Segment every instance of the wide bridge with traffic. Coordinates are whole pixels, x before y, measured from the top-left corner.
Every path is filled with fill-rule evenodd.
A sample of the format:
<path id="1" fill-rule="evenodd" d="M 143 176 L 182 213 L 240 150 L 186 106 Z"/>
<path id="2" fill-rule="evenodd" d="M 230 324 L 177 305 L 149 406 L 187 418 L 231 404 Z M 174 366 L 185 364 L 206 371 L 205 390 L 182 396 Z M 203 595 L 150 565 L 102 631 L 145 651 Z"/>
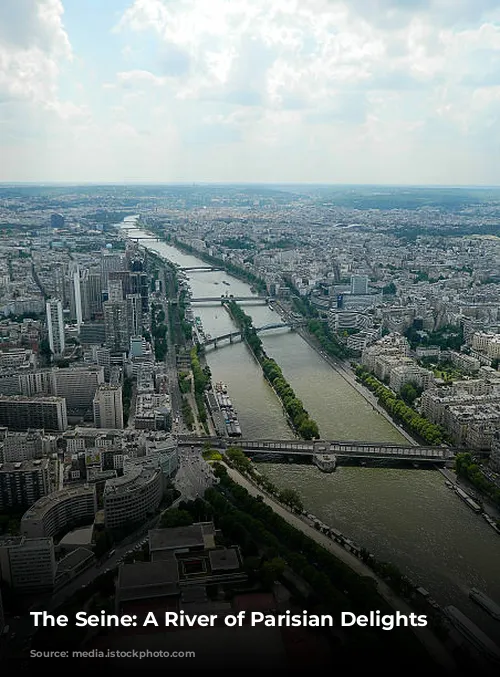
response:
<path id="1" fill-rule="evenodd" d="M 443 464 L 453 459 L 458 449 L 441 446 L 409 446 L 357 441 L 308 440 L 255 440 L 238 438 L 179 436 L 178 441 L 179 446 L 201 446 L 208 443 L 211 447 L 222 450 L 232 447 L 240 448 L 251 455 L 265 455 L 306 456 L 334 455 L 339 458 L 343 458 L 403 461 L 420 463 Z"/>
<path id="2" fill-rule="evenodd" d="M 243 335 L 241 331 L 233 331 L 214 337 L 207 338 L 199 344 L 204 347 L 213 346 L 217 348 L 219 343 L 228 339 L 231 345 L 235 339 L 241 339 Z M 286 328 L 292 330 L 298 327 L 303 326 L 307 323 L 304 321 L 294 321 L 290 322 L 271 323 L 258 327 L 254 328 L 256 333 Z"/>

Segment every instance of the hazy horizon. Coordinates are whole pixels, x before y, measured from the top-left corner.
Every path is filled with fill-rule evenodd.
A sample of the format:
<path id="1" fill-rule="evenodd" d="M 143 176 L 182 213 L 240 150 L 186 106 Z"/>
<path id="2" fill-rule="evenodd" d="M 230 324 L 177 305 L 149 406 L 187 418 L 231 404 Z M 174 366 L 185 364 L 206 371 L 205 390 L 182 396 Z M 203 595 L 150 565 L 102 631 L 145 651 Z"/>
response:
<path id="1" fill-rule="evenodd" d="M 342 3 L 335 0 L 119 0 L 1 0 L 0 13 L 0 182 L 9 184 L 134 185 L 236 184 L 352 185 L 442 187 L 498 187 L 500 183 L 500 5 L 497 0 L 351 0 Z"/>

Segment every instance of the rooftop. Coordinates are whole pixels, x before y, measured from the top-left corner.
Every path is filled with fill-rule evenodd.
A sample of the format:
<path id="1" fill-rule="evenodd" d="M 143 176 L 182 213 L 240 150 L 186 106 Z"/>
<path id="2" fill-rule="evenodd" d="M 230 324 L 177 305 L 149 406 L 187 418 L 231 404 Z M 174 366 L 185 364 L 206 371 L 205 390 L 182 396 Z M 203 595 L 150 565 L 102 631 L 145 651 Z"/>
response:
<path id="1" fill-rule="evenodd" d="M 215 529 L 213 523 L 201 523 L 188 526 L 159 529 L 154 529 L 149 532 L 149 542 L 150 552 L 165 550 L 171 550 L 179 548 L 203 548 L 212 547 L 213 540 Z"/>
<path id="2" fill-rule="evenodd" d="M 23 514 L 22 520 L 37 520 L 43 518 L 46 512 L 59 503 L 79 497 L 87 496 L 91 497 L 95 496 L 95 486 L 91 485 L 81 485 L 81 486 L 63 489 L 41 498 Z"/>

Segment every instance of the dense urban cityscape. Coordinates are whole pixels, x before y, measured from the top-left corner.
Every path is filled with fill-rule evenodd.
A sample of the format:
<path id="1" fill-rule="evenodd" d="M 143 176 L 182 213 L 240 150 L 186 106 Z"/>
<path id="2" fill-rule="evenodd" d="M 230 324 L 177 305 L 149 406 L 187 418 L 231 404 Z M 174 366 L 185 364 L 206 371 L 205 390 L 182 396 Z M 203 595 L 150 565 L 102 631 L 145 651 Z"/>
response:
<path id="1" fill-rule="evenodd" d="M 431 628 L 400 649 L 445 665 L 496 662 L 498 655 L 498 607 L 487 594 L 498 595 L 500 512 L 500 254 L 498 216 L 500 192 L 493 189 L 291 186 L 10 186 L 0 190 L 1 267 L 0 278 L 0 520 L 1 624 L 7 656 L 77 641 L 90 650 L 125 640 L 96 629 L 66 638 L 34 630 L 27 611 L 82 608 L 132 614 L 164 608 L 224 615 L 235 609 L 271 610 L 293 609 L 301 597 L 314 610 L 314 590 L 322 588 L 326 607 L 358 610 L 362 575 L 377 582 L 363 598 L 362 609 L 370 608 L 370 595 L 399 612 L 411 607 L 427 614 Z M 355 527 L 322 512 L 300 482 L 305 475 L 317 487 L 350 482 L 349 473 L 365 476 L 366 488 L 387 502 L 382 477 L 404 478 L 405 493 L 433 482 L 425 491 L 447 490 L 457 529 L 479 534 L 489 549 L 488 568 L 480 573 L 480 591 L 466 566 L 460 574 L 472 590 L 443 594 L 424 563 L 415 570 L 371 541 L 359 542 Z M 303 636 L 304 650 L 340 651 L 352 659 L 353 641 L 340 637 Z M 431 514 L 420 500 L 403 517 L 433 530 Z M 389 525 L 367 516 L 370 531 L 393 547 Z M 272 637 L 269 664 L 296 639 Z M 321 367 L 321 378 L 299 364 L 306 349 Z M 440 552 L 439 569 L 453 566 L 447 549 Z M 299 539 L 304 539 L 302 562 L 293 554 Z M 224 517 L 224 502 L 232 506 L 233 518 Z M 332 403 L 340 386 L 344 403 Z M 366 508 L 365 498 L 357 497 L 358 511 Z M 285 546 L 271 545 L 280 532 Z"/>

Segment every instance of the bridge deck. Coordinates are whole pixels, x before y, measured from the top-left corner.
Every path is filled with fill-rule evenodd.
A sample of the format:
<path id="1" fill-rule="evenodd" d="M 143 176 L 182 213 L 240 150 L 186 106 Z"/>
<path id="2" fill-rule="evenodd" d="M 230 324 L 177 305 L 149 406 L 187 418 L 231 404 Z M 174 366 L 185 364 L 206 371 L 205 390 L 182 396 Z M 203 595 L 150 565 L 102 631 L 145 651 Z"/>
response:
<path id="1" fill-rule="evenodd" d="M 311 455 L 325 453 L 332 453 L 338 456 L 353 457 L 367 457 L 388 459 L 392 458 L 399 459 L 437 461 L 445 461 L 453 457 L 456 450 L 445 447 L 421 447 L 385 444 L 381 443 L 349 441 L 326 441 L 322 440 L 310 441 L 260 440 L 247 440 L 240 438 L 228 440 L 222 440 L 218 438 L 179 438 L 179 445 L 197 445 L 207 442 L 216 447 L 226 447 L 231 446 L 241 448 L 252 453 L 279 453 L 306 455 Z"/>

